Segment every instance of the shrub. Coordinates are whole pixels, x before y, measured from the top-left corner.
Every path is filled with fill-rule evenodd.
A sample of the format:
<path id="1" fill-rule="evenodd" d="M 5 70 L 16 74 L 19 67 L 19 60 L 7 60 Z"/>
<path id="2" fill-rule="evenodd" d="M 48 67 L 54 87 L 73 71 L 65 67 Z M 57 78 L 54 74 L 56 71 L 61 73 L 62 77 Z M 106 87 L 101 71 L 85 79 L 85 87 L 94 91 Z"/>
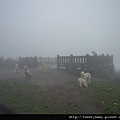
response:
<path id="1" fill-rule="evenodd" d="M 10 57 L 5 59 L 4 57 L 0 57 L 0 68 L 6 68 L 4 67 L 10 68 L 14 68 L 15 64 L 17 61 L 18 60 L 14 59 L 10 58 Z"/>

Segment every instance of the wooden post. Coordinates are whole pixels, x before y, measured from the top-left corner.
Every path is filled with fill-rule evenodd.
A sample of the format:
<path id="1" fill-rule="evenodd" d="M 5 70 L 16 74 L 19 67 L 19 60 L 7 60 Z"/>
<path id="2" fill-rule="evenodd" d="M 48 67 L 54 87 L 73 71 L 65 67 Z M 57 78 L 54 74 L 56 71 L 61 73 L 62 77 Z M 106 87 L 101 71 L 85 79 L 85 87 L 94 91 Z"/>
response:
<path id="1" fill-rule="evenodd" d="M 19 67 L 22 68 L 21 63 L 21 57 L 19 57 Z"/>
<path id="2" fill-rule="evenodd" d="M 70 57 L 70 70 L 73 63 L 73 54 L 71 54 Z"/>
<path id="3" fill-rule="evenodd" d="M 105 57 L 103 53 L 101 57 L 102 61 L 102 66 L 105 66 Z"/>
<path id="4" fill-rule="evenodd" d="M 38 66 L 37 61 L 37 56 L 35 56 L 35 66 L 33 67 L 37 67 Z"/>
<path id="5" fill-rule="evenodd" d="M 89 54 L 86 54 L 87 64 L 86 62 L 87 66 L 87 71 L 89 71 Z"/>
<path id="6" fill-rule="evenodd" d="M 32 64 L 33 62 L 31 62 L 31 56 L 30 58 L 29 56 L 27 60 L 29 61 L 27 61 L 29 65 L 29 67 L 32 67 Z M 34 61 L 34 59 L 32 59 L 32 61 Z"/>
<path id="7" fill-rule="evenodd" d="M 109 67 L 110 60 L 111 62 L 110 57 L 108 53 L 107 56 L 106 62 Z"/>
<path id="8" fill-rule="evenodd" d="M 95 60 L 97 68 L 98 66 L 98 59 L 97 61 L 98 58 L 96 53 L 95 55 Z"/>
<path id="9" fill-rule="evenodd" d="M 25 66 L 26 64 L 29 68 L 29 60 L 28 62 L 29 57 L 27 56 L 25 59 Z"/>
<path id="10" fill-rule="evenodd" d="M 39 62 L 41 65 L 41 55 L 39 58 Z"/>
<path id="11" fill-rule="evenodd" d="M 60 69 L 59 64 L 59 55 L 57 55 L 57 69 Z"/>
<path id="12" fill-rule="evenodd" d="M 111 55 L 111 60 L 112 58 L 111 62 L 113 65 L 113 55 Z"/>

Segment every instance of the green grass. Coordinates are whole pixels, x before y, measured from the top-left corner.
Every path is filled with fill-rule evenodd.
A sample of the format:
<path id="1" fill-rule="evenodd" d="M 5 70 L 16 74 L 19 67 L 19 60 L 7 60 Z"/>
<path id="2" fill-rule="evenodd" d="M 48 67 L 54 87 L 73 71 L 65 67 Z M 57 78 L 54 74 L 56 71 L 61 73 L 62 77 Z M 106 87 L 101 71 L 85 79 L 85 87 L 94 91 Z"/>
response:
<path id="1" fill-rule="evenodd" d="M 94 82 L 90 85 L 88 89 L 84 88 L 83 89 L 79 88 L 78 84 L 73 82 L 74 83 L 67 83 L 63 85 L 55 86 L 54 85 L 54 89 L 50 87 L 43 88 L 37 85 L 33 85 L 33 84 L 27 81 L 21 82 L 22 81 L 8 80 L 0 80 L 0 103 L 4 102 L 6 106 L 19 113 L 31 114 L 39 114 L 37 113 L 46 114 L 50 114 L 75 113 L 85 113 L 86 111 L 82 109 L 81 104 L 82 99 L 84 100 L 83 103 L 86 104 L 90 104 L 101 110 L 104 113 L 110 114 L 113 113 L 120 113 L 120 80 L 116 81 L 100 82 Z M 0 111 L 0 115 L 4 112 Z"/>
<path id="2" fill-rule="evenodd" d="M 6 102 L 6 104 L 14 109 L 17 108 L 21 114 L 21 112 L 24 113 L 32 113 L 37 112 L 36 110 L 36 109 L 39 110 L 38 112 L 41 112 L 42 110 L 42 104 L 46 104 L 45 103 L 44 99 L 39 99 L 41 98 L 45 98 L 45 93 L 41 91 L 40 92 L 40 87 L 39 89 L 35 86 L 34 86 L 31 84 L 23 83 L 25 84 L 18 83 L 11 81 L 0 81 L 1 82 L 0 87 L 0 100 L 4 101 L 5 104 Z M 40 105 L 41 107 L 38 109 L 38 108 Z"/>
<path id="3" fill-rule="evenodd" d="M 50 96 L 52 95 L 45 90 L 40 89 L 42 88 L 36 86 L 29 83 L 27 83 L 21 84 L 20 82 L 18 83 L 11 81 L 0 81 L 0 99 L 2 102 L 3 100 L 5 104 L 13 109 L 15 109 L 19 110 L 20 113 L 27 113 L 25 114 L 34 113 L 42 113 L 40 114 L 49 113 L 64 113 L 64 109 L 67 107 L 66 104 L 63 104 L 63 106 L 57 105 L 59 104 L 55 99 L 54 100 L 55 96 Z"/>
<path id="4" fill-rule="evenodd" d="M 104 113 L 109 114 L 115 114 L 120 113 L 120 80 L 115 80 L 106 82 L 93 83 L 91 86 L 92 88 L 93 89 L 88 92 L 94 91 L 94 94 L 91 94 L 87 92 L 86 95 L 86 97 L 92 98 L 90 100 L 96 104 L 96 106 L 97 106 L 102 109 Z"/>

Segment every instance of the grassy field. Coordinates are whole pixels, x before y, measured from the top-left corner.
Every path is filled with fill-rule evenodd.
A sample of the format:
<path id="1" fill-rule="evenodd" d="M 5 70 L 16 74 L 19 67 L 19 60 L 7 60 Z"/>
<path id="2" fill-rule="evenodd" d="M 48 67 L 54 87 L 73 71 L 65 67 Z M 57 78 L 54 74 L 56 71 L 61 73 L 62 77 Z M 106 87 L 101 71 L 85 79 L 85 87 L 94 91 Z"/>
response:
<path id="1" fill-rule="evenodd" d="M 94 101 L 94 102 L 98 107 L 102 109 L 103 113 L 108 114 L 116 114 L 120 113 L 120 86 L 119 88 L 120 84 L 120 80 L 111 80 L 113 81 L 108 81 L 100 82 L 96 83 L 98 82 L 92 84 L 91 87 L 94 88 L 90 90 L 93 90 L 94 90 L 94 94 L 90 95 L 92 94 L 89 94 L 92 91 L 89 91 L 89 93 L 87 91 L 86 93 L 86 97 L 89 98 L 90 101 Z"/>
<path id="2" fill-rule="evenodd" d="M 70 82 L 50 87 L 42 87 L 38 85 L 33 84 L 27 80 L 22 81 L 14 80 L 10 79 L 12 80 L 0 80 L 0 103 L 15 113 L 31 114 L 56 114 L 75 113 L 82 114 L 97 113 L 114 114 L 120 113 L 120 80 L 102 80 L 94 82 L 93 80 L 92 84 L 87 88 L 80 88 L 77 83 L 77 81 Z M 0 110 L 0 114 L 2 114 L 7 113 L 1 109 Z"/>

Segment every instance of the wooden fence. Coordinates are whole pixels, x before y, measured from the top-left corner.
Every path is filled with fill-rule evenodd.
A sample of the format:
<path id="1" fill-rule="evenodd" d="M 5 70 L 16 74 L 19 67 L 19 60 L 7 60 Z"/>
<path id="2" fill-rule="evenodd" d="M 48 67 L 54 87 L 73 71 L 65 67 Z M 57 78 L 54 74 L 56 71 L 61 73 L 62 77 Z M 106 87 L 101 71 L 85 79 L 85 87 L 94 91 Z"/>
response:
<path id="1" fill-rule="evenodd" d="M 52 58 L 48 57 L 44 58 L 41 57 L 37 58 L 38 63 L 41 65 L 43 63 L 53 64 L 57 64 L 57 58 L 56 57 Z"/>
<path id="2" fill-rule="evenodd" d="M 37 57 L 37 56 L 33 57 L 19 57 L 19 64 L 20 68 L 24 68 L 22 67 L 27 65 L 29 67 L 34 68 L 32 67 L 37 67 L 38 66 Z"/>
<path id="3" fill-rule="evenodd" d="M 72 54 L 69 56 L 61 56 L 57 55 L 57 68 L 60 69 L 74 70 L 87 71 L 91 71 L 96 70 L 97 72 L 97 69 L 104 69 L 110 72 L 111 73 L 113 73 L 114 69 L 113 59 L 113 55 L 111 55 L 107 54 L 106 56 L 103 54 L 98 56 L 97 54 L 93 56 L 91 56 L 88 54 L 87 54 L 84 56 L 73 56 Z"/>
<path id="4" fill-rule="evenodd" d="M 55 64 L 57 64 L 57 58 L 56 57 L 54 58 L 47 57 L 45 58 L 34 56 L 36 57 L 19 57 L 19 63 L 18 63 L 20 67 L 20 68 L 24 68 L 22 67 L 26 65 L 29 67 L 33 68 L 34 67 L 38 67 L 38 66 L 43 64 L 41 63 Z"/>

